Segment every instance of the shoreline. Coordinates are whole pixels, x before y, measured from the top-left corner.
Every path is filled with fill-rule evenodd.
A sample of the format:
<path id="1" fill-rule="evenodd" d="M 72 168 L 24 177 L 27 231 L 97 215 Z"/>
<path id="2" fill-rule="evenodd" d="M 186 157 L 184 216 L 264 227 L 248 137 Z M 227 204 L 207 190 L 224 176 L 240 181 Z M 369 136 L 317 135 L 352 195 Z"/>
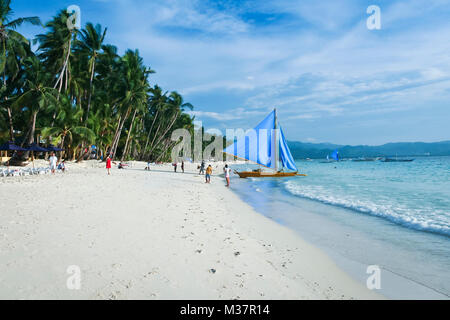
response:
<path id="1" fill-rule="evenodd" d="M 0 179 L 1 194 L 8 194 L 8 200 L 1 201 L 0 232 L 2 243 L 0 257 L 5 263 L 0 266 L 0 299 L 227 299 L 383 299 L 380 295 L 369 290 L 355 281 L 319 249 L 307 243 L 293 231 L 258 213 L 232 190 L 226 190 L 224 179 L 216 175 L 222 168 L 215 165 L 211 185 L 205 185 L 203 177 L 197 176 L 195 164 L 186 164 L 186 174 L 174 173 L 170 165 L 159 166 L 148 172 L 143 170 L 146 164 L 135 162 L 131 168 L 124 170 L 113 169 L 113 175 L 108 177 L 102 163 L 90 161 L 80 164 L 67 163 L 68 173 L 54 176 L 11 177 Z M 66 287 L 68 266 L 79 266 L 81 270 L 81 290 L 70 290 Z"/>
<path id="2" fill-rule="evenodd" d="M 248 181 L 243 181 L 237 185 L 237 193 L 241 199 L 249 203 L 259 213 L 295 232 L 303 239 L 325 252 L 337 265 L 354 279 L 364 285 L 368 276 L 366 268 L 370 265 L 379 265 L 381 272 L 381 289 L 376 291 L 388 299 L 448 299 L 448 295 L 443 288 L 435 285 L 439 281 L 446 281 L 444 266 L 439 266 L 438 258 L 429 257 L 426 263 L 419 260 L 425 259 L 427 251 L 422 245 L 416 244 L 415 248 L 408 248 L 405 243 L 424 243 L 434 241 L 438 252 L 440 246 L 435 242 L 443 236 L 401 227 L 387 220 L 374 217 L 370 215 L 357 214 L 349 209 L 331 205 L 293 195 L 277 184 L 255 179 Z M 431 279 L 427 278 L 426 270 L 433 270 L 437 278 Z M 398 243 L 391 243 L 388 235 L 397 236 Z M 409 266 L 415 265 L 416 273 L 411 273 Z M 425 272 L 421 277 L 420 272 Z"/>

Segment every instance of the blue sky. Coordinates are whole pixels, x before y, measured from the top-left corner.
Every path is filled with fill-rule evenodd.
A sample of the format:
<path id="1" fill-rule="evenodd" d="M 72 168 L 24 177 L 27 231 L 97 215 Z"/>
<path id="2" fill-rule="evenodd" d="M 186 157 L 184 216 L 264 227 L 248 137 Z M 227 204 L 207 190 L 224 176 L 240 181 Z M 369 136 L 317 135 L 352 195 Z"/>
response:
<path id="1" fill-rule="evenodd" d="M 82 25 L 89 21 L 108 27 L 107 42 L 118 46 L 121 53 L 128 48 L 139 49 L 147 64 L 157 71 L 151 80 L 168 90 L 177 90 L 195 106 L 194 115 L 208 128 L 251 128 L 275 107 L 279 110 L 279 118 L 289 140 L 346 144 L 367 144 L 372 145 L 401 141 L 433 141 L 450 140 L 450 4 L 449 0 L 369 1 L 347 0 L 275 0 L 214 1 L 210 0 L 72 0 L 68 1 L 12 0 L 12 6 L 17 16 L 39 15 L 45 22 L 60 9 L 76 4 L 82 9 Z M 381 30 L 368 30 L 366 25 L 368 5 L 378 5 L 381 10 Z M 20 31 L 30 38 L 44 30 L 36 27 L 23 27 Z"/>

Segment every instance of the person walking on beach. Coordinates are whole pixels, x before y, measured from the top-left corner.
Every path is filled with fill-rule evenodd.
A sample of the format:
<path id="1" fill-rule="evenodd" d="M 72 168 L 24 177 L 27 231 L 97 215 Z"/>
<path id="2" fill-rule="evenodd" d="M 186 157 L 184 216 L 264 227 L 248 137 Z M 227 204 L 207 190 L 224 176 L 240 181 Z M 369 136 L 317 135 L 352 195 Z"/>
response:
<path id="1" fill-rule="evenodd" d="M 54 175 L 56 171 L 57 167 L 58 158 L 56 157 L 54 151 L 53 153 L 52 151 L 51 156 L 49 159 L 49 163 L 52 174 Z"/>
<path id="2" fill-rule="evenodd" d="M 182 161 L 181 166 L 182 172 L 185 173 L 185 166 L 184 161 Z"/>
<path id="3" fill-rule="evenodd" d="M 108 155 L 108 157 L 106 161 L 106 167 L 108 175 L 111 175 L 111 172 L 110 171 L 112 167 L 112 156 L 110 155 Z"/>
<path id="4" fill-rule="evenodd" d="M 226 163 L 224 170 L 225 176 L 227 183 L 226 187 L 230 187 L 230 182 L 231 170 L 227 164 Z"/>
<path id="5" fill-rule="evenodd" d="M 201 175 L 205 173 L 205 162 L 206 161 L 202 160 L 202 163 L 201 163 L 199 175 Z"/>
<path id="6" fill-rule="evenodd" d="M 177 166 L 178 164 L 177 163 L 173 163 L 174 169 L 175 174 L 177 171 Z"/>
<path id="7" fill-rule="evenodd" d="M 206 183 L 211 183 L 211 177 L 213 170 L 211 165 L 210 164 L 206 170 Z"/>

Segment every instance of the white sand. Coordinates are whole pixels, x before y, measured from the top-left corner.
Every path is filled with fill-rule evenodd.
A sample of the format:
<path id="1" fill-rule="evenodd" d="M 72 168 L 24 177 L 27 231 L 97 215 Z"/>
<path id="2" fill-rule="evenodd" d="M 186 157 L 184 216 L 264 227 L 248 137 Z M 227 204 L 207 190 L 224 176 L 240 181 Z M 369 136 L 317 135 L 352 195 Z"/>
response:
<path id="1" fill-rule="evenodd" d="M 230 190 L 225 188 L 223 177 L 213 176 L 212 185 L 205 185 L 204 178 L 195 174 L 196 166 L 187 163 L 187 174 L 174 174 L 171 166 L 154 167 L 152 172 L 143 171 L 145 164 L 135 163 L 132 169 L 122 170 L 113 169 L 113 176 L 107 176 L 103 164 L 86 162 L 80 165 L 68 164 L 68 171 L 65 175 L 0 178 L 0 299 L 375 299 L 381 297 L 352 280 L 318 249 L 308 244 L 293 232 L 257 213 Z M 67 268 L 73 264 L 81 268 L 81 290 L 68 290 L 66 283 L 68 277 Z"/>

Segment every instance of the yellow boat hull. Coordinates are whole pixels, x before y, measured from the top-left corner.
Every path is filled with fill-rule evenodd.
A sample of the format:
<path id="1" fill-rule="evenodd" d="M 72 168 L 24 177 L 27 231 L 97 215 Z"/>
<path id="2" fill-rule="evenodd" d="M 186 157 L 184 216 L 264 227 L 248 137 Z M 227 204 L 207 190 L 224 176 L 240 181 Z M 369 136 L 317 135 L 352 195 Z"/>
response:
<path id="1" fill-rule="evenodd" d="M 304 174 L 299 174 L 296 172 L 278 172 L 276 173 L 259 171 L 245 172 L 239 172 L 235 171 L 235 173 L 239 175 L 240 178 L 258 178 L 269 177 L 267 178 L 274 177 L 286 177 L 303 176 L 307 176 Z"/>

